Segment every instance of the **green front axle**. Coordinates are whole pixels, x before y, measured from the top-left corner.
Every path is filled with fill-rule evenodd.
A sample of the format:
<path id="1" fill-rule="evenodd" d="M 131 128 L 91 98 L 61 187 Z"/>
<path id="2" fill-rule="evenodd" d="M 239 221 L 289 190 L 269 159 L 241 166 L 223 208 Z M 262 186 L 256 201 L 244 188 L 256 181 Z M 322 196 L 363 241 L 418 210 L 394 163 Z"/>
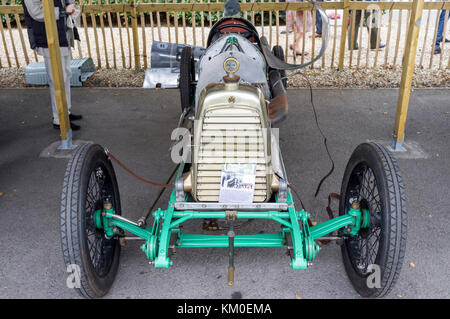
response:
<path id="1" fill-rule="evenodd" d="M 368 210 L 362 209 L 353 204 L 348 213 L 311 227 L 307 224 L 310 214 L 303 210 L 296 212 L 290 192 L 287 196 L 288 211 L 266 211 L 262 212 L 234 211 L 232 213 L 235 219 L 269 219 L 282 225 L 280 233 L 241 235 L 234 235 L 234 247 L 288 247 L 287 234 L 291 235 L 293 253 L 290 265 L 293 269 L 306 269 L 309 262 L 313 261 L 320 248 L 314 240 L 345 227 L 344 233 L 356 236 L 361 228 L 369 227 L 370 221 L 370 215 Z M 227 219 L 231 212 L 223 211 L 202 212 L 198 211 L 181 211 L 175 210 L 175 192 L 173 190 L 167 211 L 159 209 L 153 213 L 154 221 L 152 227 L 147 226 L 141 227 L 136 223 L 127 220 L 115 214 L 114 208 L 106 204 L 104 209 L 95 211 L 95 224 L 98 229 L 103 229 L 106 235 L 110 237 L 118 235 L 123 229 L 146 241 L 141 247 L 147 258 L 153 261 L 155 267 L 166 268 L 170 267 L 173 262 L 168 258 L 169 244 L 172 234 L 176 236 L 176 247 L 187 247 L 191 248 L 202 247 L 229 247 L 229 237 L 222 235 L 184 234 L 179 227 L 184 222 L 191 219 Z"/>

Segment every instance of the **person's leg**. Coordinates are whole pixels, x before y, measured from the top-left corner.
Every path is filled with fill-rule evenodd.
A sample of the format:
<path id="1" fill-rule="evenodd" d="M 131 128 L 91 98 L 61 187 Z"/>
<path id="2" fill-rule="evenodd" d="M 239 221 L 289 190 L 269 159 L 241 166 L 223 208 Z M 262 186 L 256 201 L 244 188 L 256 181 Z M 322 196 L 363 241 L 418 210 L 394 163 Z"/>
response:
<path id="1" fill-rule="evenodd" d="M 322 19 L 320 14 L 316 9 L 316 34 L 322 34 Z M 317 0 L 317 2 L 323 2 L 323 0 Z"/>
<path id="2" fill-rule="evenodd" d="M 286 11 L 282 10 L 284 11 L 280 11 L 281 18 L 282 16 L 286 21 L 287 24 L 286 13 Z M 283 3 L 287 1 L 285 0 L 279 0 L 279 2 L 283 2 Z"/>
<path id="3" fill-rule="evenodd" d="M 303 34 L 302 30 L 300 31 L 297 30 L 296 33 L 296 40 L 295 47 L 296 53 L 297 55 L 302 52 L 302 48 L 301 43 L 303 36 Z"/>
<path id="4" fill-rule="evenodd" d="M 70 64 L 70 55 L 66 55 L 68 56 L 61 56 L 62 64 L 63 68 L 63 72 L 65 88 L 67 104 L 68 112 L 70 115 L 71 111 L 71 85 L 70 83 L 72 74 Z"/>
<path id="5" fill-rule="evenodd" d="M 65 88 L 68 113 L 71 114 L 71 92 L 70 81 L 72 74 L 70 66 L 70 55 L 61 55 L 62 68 L 63 72 L 64 86 Z M 48 76 L 48 81 L 49 85 L 52 108 L 53 118 L 53 124 L 59 125 L 59 118 L 54 89 L 54 84 L 51 65 L 49 57 L 44 57 L 45 66 Z M 79 126 L 75 125 L 71 122 L 71 129 L 75 130 L 79 129 Z M 80 115 L 70 115 L 76 117 L 72 120 L 82 119 Z"/>
<path id="6" fill-rule="evenodd" d="M 357 41 L 361 16 L 361 10 L 352 10 L 350 16 L 349 14 L 350 23 L 349 27 L 347 31 L 348 43 L 348 49 L 351 50 L 352 36 L 353 20 L 353 16 L 351 15 L 355 14 L 355 24 L 353 38 L 353 48 L 354 50 L 358 49 L 358 45 Z"/>
<path id="7" fill-rule="evenodd" d="M 293 25 L 297 28 L 296 29 L 295 54 L 298 55 L 308 55 L 308 52 L 302 52 L 302 46 L 301 42 L 303 41 L 303 34 L 309 32 L 313 30 L 312 21 L 312 15 L 310 11 L 305 11 L 303 14 L 303 11 L 297 11 L 296 24 Z M 306 31 L 304 28 L 304 23 L 303 19 L 306 19 L 305 23 L 306 27 Z"/>
<path id="8" fill-rule="evenodd" d="M 377 10 L 372 10 L 372 12 L 368 11 L 365 12 L 366 27 L 369 34 L 370 43 L 370 47 L 372 50 L 377 48 L 377 39 L 380 25 L 381 21 L 381 16 Z M 381 43 L 381 33 L 378 46 L 380 49 L 385 47 L 385 44 Z"/>
<path id="9" fill-rule="evenodd" d="M 292 11 L 288 11 L 286 15 L 286 34 L 291 33 L 289 32 L 293 31 L 293 23 L 294 21 L 293 16 L 294 12 L 291 10 Z"/>
<path id="10" fill-rule="evenodd" d="M 368 30 L 369 33 L 370 31 L 370 48 L 372 49 L 376 49 L 377 43 L 377 38 L 379 25 L 379 18 L 378 11 L 374 10 L 373 9 L 371 17 L 370 15 L 369 18 L 370 19 L 371 18 L 371 27 L 370 29 L 368 24 L 367 26 Z"/>
<path id="11" fill-rule="evenodd" d="M 301 42 L 303 36 L 302 17 L 301 12 L 295 12 L 296 16 L 296 20 L 292 27 L 295 28 L 295 34 L 294 43 L 289 45 L 289 48 L 294 51 L 294 54 L 299 54 L 300 51 L 301 53 L 301 46 L 300 42 Z M 294 20 L 294 17 L 292 17 L 292 20 Z"/>
<path id="12" fill-rule="evenodd" d="M 48 81 L 50 93 L 51 102 L 52 108 L 53 120 L 53 124 L 55 124 L 59 125 L 59 121 L 58 112 L 56 104 L 56 100 L 55 96 L 53 78 L 50 60 L 50 58 L 44 56 L 44 61 L 46 70 L 48 77 Z"/>
<path id="13" fill-rule="evenodd" d="M 438 48 L 440 48 L 440 43 L 442 42 L 443 38 L 443 32 L 444 22 L 446 10 L 442 10 L 440 15 L 439 18 L 438 27 L 435 44 L 435 49 Z"/>

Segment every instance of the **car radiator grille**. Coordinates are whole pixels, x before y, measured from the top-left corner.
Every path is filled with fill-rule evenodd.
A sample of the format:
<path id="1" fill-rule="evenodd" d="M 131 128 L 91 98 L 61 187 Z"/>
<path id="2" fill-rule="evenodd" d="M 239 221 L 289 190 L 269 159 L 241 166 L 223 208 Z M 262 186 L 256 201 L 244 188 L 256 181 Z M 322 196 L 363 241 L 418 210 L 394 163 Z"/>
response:
<path id="1" fill-rule="evenodd" d="M 268 163 L 266 154 L 264 138 L 267 138 L 261 123 L 261 119 L 259 113 L 253 108 L 240 107 L 214 108 L 206 111 L 202 125 L 200 144 L 198 149 L 197 166 L 197 179 L 195 191 L 197 200 L 207 202 L 218 202 L 219 198 L 221 175 L 222 168 L 224 163 L 256 163 L 256 175 L 255 188 L 253 202 L 263 202 L 267 200 L 270 195 L 270 188 L 268 187 L 267 172 Z"/>

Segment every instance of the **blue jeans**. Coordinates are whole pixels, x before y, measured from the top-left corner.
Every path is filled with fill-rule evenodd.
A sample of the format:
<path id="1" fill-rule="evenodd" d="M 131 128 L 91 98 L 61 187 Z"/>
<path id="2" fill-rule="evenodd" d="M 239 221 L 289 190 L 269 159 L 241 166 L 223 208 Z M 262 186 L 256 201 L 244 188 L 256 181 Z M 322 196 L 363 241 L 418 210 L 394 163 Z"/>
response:
<path id="1" fill-rule="evenodd" d="M 286 12 L 284 11 L 280 11 L 281 16 L 285 18 L 286 20 Z M 279 0 L 279 2 L 286 2 L 286 0 Z"/>
<path id="2" fill-rule="evenodd" d="M 435 44 L 435 48 L 439 48 L 440 46 L 440 42 L 442 42 L 443 38 L 444 19 L 445 19 L 446 10 L 442 10 L 439 18 L 439 22 L 438 27 Z M 450 19 L 450 16 L 449 17 Z"/>
<path id="3" fill-rule="evenodd" d="M 318 34 L 322 34 L 322 19 L 320 14 L 317 10 L 316 13 L 316 33 Z M 315 0 L 318 2 L 323 2 L 323 0 Z"/>

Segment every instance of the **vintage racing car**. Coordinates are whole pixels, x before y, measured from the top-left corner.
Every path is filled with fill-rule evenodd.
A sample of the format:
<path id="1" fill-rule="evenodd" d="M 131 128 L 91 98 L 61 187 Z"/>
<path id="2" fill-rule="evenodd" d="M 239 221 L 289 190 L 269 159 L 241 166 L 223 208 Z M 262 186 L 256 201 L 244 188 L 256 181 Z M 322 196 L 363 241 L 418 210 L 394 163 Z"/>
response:
<path id="1" fill-rule="evenodd" d="M 97 144 L 89 144 L 81 146 L 69 161 L 64 179 L 61 207 L 61 233 L 64 260 L 67 265 L 77 264 L 80 268 L 81 286 L 77 289 L 84 297 L 97 297 L 105 295 L 112 285 L 118 269 L 121 244 L 133 235 L 143 241 L 141 249 L 154 267 L 170 268 L 172 249 L 204 247 L 229 248 L 228 285 L 234 285 L 234 247 L 282 247 L 290 251 L 290 266 L 294 269 L 306 269 L 314 260 L 322 244 L 335 239 L 341 247 L 345 269 L 356 291 L 363 296 L 379 297 L 387 294 L 398 279 L 404 256 L 406 241 L 406 220 L 405 191 L 396 160 L 386 148 L 376 143 L 363 143 L 355 149 L 346 167 L 340 193 L 339 215 L 319 224 L 312 224 L 308 211 L 296 207 L 293 196 L 295 189 L 288 177 L 273 125 L 285 119 L 288 113 L 288 103 L 286 89 L 286 71 L 299 69 L 320 58 L 326 48 L 328 19 L 324 11 L 314 3 L 324 22 L 324 33 L 321 51 L 317 57 L 302 65 L 287 64 L 280 46 L 270 48 L 267 41 L 248 20 L 241 18 L 239 3 L 235 0 L 227 0 L 223 16 L 213 27 L 208 37 L 207 46 L 196 67 L 191 46 L 184 47 L 181 53 L 179 82 L 181 101 L 181 115 L 173 148 L 179 156 L 173 184 L 154 184 L 162 188 L 173 187 L 167 207 L 155 209 L 136 222 L 122 216 L 119 192 L 112 161 L 120 162 L 105 148 Z M 281 225 L 278 233 L 246 234 L 244 228 L 236 229 L 238 220 L 264 219 Z M 191 219 L 202 220 L 205 230 L 202 234 L 185 234 L 180 226 Z M 211 234 L 206 232 L 219 229 L 217 221 L 226 222 L 227 234 Z M 379 270 L 379 282 L 371 283 L 368 277 Z"/>

